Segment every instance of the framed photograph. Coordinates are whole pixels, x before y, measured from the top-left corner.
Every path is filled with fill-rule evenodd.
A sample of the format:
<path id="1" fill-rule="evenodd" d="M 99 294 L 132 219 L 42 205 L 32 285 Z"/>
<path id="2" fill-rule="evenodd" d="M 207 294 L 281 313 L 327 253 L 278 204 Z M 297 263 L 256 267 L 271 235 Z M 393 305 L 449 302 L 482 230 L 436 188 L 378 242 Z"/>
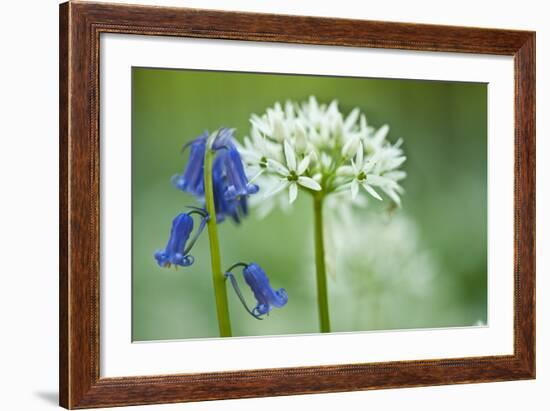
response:
<path id="1" fill-rule="evenodd" d="M 70 409 L 514 380 L 535 378 L 535 32 L 214 11 L 194 9 L 70 2 L 60 5 L 60 405 Z"/>

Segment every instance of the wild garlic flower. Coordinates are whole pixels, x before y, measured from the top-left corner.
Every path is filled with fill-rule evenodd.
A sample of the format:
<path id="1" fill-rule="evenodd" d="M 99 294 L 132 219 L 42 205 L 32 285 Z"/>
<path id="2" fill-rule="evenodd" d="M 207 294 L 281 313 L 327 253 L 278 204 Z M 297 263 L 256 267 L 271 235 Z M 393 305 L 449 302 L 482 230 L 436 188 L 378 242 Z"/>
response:
<path id="1" fill-rule="evenodd" d="M 288 203 L 294 203 L 300 190 L 323 196 L 349 189 L 348 201 L 355 199 L 363 186 L 365 193 L 378 200 L 384 199 L 379 193 L 385 194 L 395 204 L 400 205 L 400 199 L 403 189 L 399 183 L 407 175 L 400 168 L 406 159 L 401 148 L 402 141 L 392 144 L 386 139 L 390 127 L 385 125 L 378 129 L 369 126 L 365 115 L 356 107 L 346 116 L 340 111 L 336 99 L 327 104 L 319 104 L 313 95 L 307 102 L 300 103 L 288 101 L 283 105 L 278 102 L 261 115 L 253 114 L 250 119 L 251 127 L 250 133 L 238 147 L 248 172 L 250 181 L 260 178 L 264 199 L 279 195 L 288 188 Z M 278 202 L 272 198 L 270 202 Z"/>
<path id="2" fill-rule="evenodd" d="M 302 158 L 299 164 L 297 163 L 296 154 L 293 147 L 285 140 L 283 144 L 284 146 L 284 151 L 286 162 L 286 166 L 272 159 L 267 161 L 270 166 L 281 178 L 278 184 L 267 195 L 274 195 L 288 187 L 289 191 L 289 202 L 292 203 L 296 200 L 298 192 L 298 186 L 315 191 L 320 191 L 321 187 L 319 183 L 312 178 L 305 175 L 310 163 L 310 156 L 307 155 Z"/>

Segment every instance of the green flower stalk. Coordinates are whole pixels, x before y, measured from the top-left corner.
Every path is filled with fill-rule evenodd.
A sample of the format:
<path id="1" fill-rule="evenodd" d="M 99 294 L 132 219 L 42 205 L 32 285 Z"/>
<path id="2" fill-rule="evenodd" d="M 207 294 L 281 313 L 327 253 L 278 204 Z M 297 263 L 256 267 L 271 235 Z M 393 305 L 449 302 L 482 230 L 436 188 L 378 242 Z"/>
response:
<path id="1" fill-rule="evenodd" d="M 212 277 L 215 297 L 219 331 L 221 337 L 228 337 L 232 336 L 225 279 L 221 264 L 221 256 L 219 244 L 216 216 L 216 212 L 214 196 L 213 169 L 213 161 L 216 153 L 212 146 L 217 133 L 213 133 L 208 139 L 204 156 L 204 189 L 205 207 L 209 216 L 215 216 L 208 219 L 207 226 L 210 250 Z"/>
<path id="2" fill-rule="evenodd" d="M 327 276 L 325 250 L 324 240 L 323 209 L 323 197 L 322 193 L 314 194 L 314 232 L 315 254 L 316 279 L 317 289 L 318 311 L 319 316 L 320 332 L 327 333 L 331 331 L 330 323 L 328 297 L 327 284 Z"/>

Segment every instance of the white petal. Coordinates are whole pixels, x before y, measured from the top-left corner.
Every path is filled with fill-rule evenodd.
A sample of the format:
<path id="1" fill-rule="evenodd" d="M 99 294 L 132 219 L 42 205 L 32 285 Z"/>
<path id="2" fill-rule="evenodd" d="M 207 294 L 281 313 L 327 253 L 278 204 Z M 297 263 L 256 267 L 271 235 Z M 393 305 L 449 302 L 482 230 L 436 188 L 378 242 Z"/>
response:
<path id="1" fill-rule="evenodd" d="M 355 199 L 357 196 L 359 189 L 359 184 L 356 178 L 351 183 L 351 191 L 352 199 Z"/>
<path id="2" fill-rule="evenodd" d="M 403 143 L 403 139 L 401 138 L 399 138 L 393 146 L 395 148 L 399 148 Z"/>
<path id="3" fill-rule="evenodd" d="M 382 201 L 382 197 L 369 185 L 367 183 L 363 183 L 362 185 L 365 190 L 375 198 L 381 201 Z"/>
<path id="4" fill-rule="evenodd" d="M 252 141 L 251 137 L 245 136 L 243 140 L 243 147 L 242 151 L 245 152 L 256 152 L 259 150 L 258 149 Z M 254 127 L 251 132 L 252 134 L 257 133 L 258 133 L 256 129 Z M 238 150 L 241 151 L 241 149 Z"/>
<path id="5" fill-rule="evenodd" d="M 375 141 L 379 143 L 383 141 L 386 137 L 389 131 L 389 127 L 386 123 L 386 125 L 383 125 L 375 134 L 373 138 Z"/>
<path id="6" fill-rule="evenodd" d="M 264 198 L 267 198 L 275 195 L 283 190 L 289 185 L 289 181 L 286 179 L 281 179 L 279 183 L 275 184 L 264 196 Z"/>
<path id="7" fill-rule="evenodd" d="M 294 117 L 294 108 L 293 103 L 289 100 L 288 99 L 285 103 L 285 108 L 284 106 L 285 111 L 285 115 L 287 119 L 295 118 Z"/>
<path id="8" fill-rule="evenodd" d="M 327 118 L 323 117 L 322 119 L 321 117 L 320 132 L 321 140 L 326 143 L 329 139 L 330 135 L 330 126 Z"/>
<path id="9" fill-rule="evenodd" d="M 280 162 L 282 162 L 284 157 L 283 154 L 283 149 L 281 144 L 272 142 L 266 139 L 264 139 L 263 150 L 262 152 L 265 157 L 274 159 Z"/>
<path id="10" fill-rule="evenodd" d="M 344 129 L 346 130 L 350 130 L 355 124 L 359 116 L 360 112 L 359 108 L 355 107 L 346 118 L 344 124 Z"/>
<path id="11" fill-rule="evenodd" d="M 337 113 L 339 112 L 338 107 L 338 102 L 335 98 L 335 100 L 332 100 L 327 109 L 327 112 L 332 113 Z"/>
<path id="12" fill-rule="evenodd" d="M 235 138 L 233 142 L 233 143 L 239 152 L 246 150 L 244 145 L 243 145 L 238 141 Z M 247 137 L 244 137 L 246 138 L 242 140 L 244 141 Z"/>
<path id="13" fill-rule="evenodd" d="M 360 143 L 360 140 L 358 135 L 354 135 L 348 139 L 344 145 L 342 149 L 342 156 L 346 157 L 347 158 L 351 157 L 355 154 L 357 153 L 358 147 Z"/>
<path id="14" fill-rule="evenodd" d="M 306 155 L 301 161 L 297 168 L 296 172 L 298 175 L 302 175 L 307 169 L 309 165 L 310 161 L 310 159 L 309 155 Z"/>
<path id="15" fill-rule="evenodd" d="M 345 134 L 343 128 L 343 121 L 342 117 L 340 113 L 338 113 L 332 121 L 331 128 L 334 135 L 337 139 L 342 139 L 343 135 Z"/>
<path id="16" fill-rule="evenodd" d="M 304 126 L 301 122 L 297 122 L 295 126 L 294 134 L 295 138 L 295 144 L 296 148 L 299 152 L 303 152 L 306 150 L 307 146 L 307 135 L 306 130 Z"/>
<path id="17" fill-rule="evenodd" d="M 259 130 L 256 127 L 252 127 L 251 130 L 251 137 L 254 142 L 256 142 L 263 139 L 262 135 Z M 245 137 L 245 145 L 251 144 L 251 142 L 249 141 L 247 142 L 248 137 Z"/>
<path id="18" fill-rule="evenodd" d="M 298 179 L 298 184 L 299 184 L 305 187 L 316 191 L 320 191 L 322 187 L 313 179 L 308 177 L 302 176 L 301 175 Z"/>
<path id="19" fill-rule="evenodd" d="M 347 182 L 342 182 L 334 188 L 333 192 L 335 195 L 336 198 L 339 195 L 344 195 L 344 193 L 350 189 L 351 183 L 352 180 L 351 180 Z"/>
<path id="20" fill-rule="evenodd" d="M 267 169 L 263 168 L 260 167 L 258 172 L 251 178 L 249 179 L 248 183 L 251 183 L 264 173 L 266 170 Z"/>
<path id="21" fill-rule="evenodd" d="M 393 189 L 389 189 L 384 187 L 381 189 L 399 206 L 401 205 L 401 201 L 399 196 Z"/>
<path id="22" fill-rule="evenodd" d="M 289 170 L 297 171 L 296 170 L 296 165 L 297 167 L 296 160 L 294 150 L 287 140 L 285 140 L 284 143 L 284 152 L 287 165 Z"/>
<path id="23" fill-rule="evenodd" d="M 366 173 L 371 173 L 376 166 L 380 164 L 379 160 L 379 156 L 375 154 L 366 160 L 365 163 L 363 167 L 363 171 Z"/>
<path id="24" fill-rule="evenodd" d="M 354 169 L 352 166 L 346 165 L 342 165 L 344 166 L 340 166 L 336 171 L 336 175 L 339 176 L 353 176 L 355 173 Z"/>
<path id="25" fill-rule="evenodd" d="M 407 174 L 405 171 L 396 170 L 394 171 L 388 172 L 384 174 L 384 176 L 395 181 L 399 181 L 405 178 L 406 178 Z"/>
<path id="26" fill-rule="evenodd" d="M 394 189 L 397 193 L 402 195 L 403 194 L 405 193 L 405 189 L 400 185 L 398 183 Z"/>
<path id="27" fill-rule="evenodd" d="M 333 161 L 333 158 L 326 153 L 322 151 L 321 156 L 321 163 L 324 168 L 328 170 L 332 165 Z"/>
<path id="28" fill-rule="evenodd" d="M 368 132 L 368 126 L 366 116 L 363 114 L 361 114 L 360 119 L 360 127 L 361 131 L 366 132 Z"/>
<path id="29" fill-rule="evenodd" d="M 274 111 L 277 113 L 282 113 L 282 108 L 281 103 L 277 101 L 276 103 L 275 101 L 274 107 Z"/>
<path id="30" fill-rule="evenodd" d="M 289 172 L 289 170 L 282 164 L 277 161 L 272 159 L 267 159 L 267 164 L 269 169 L 273 170 L 282 176 L 288 176 Z"/>
<path id="31" fill-rule="evenodd" d="M 243 161 L 248 164 L 254 164 L 258 163 L 261 158 L 261 154 L 253 150 L 247 149 L 240 149 L 238 150 L 241 156 Z"/>
<path id="32" fill-rule="evenodd" d="M 250 121 L 253 127 L 257 128 L 260 132 L 264 134 L 271 135 L 272 132 L 270 127 L 268 125 L 265 118 L 262 118 L 254 114 L 251 117 Z"/>
<path id="33" fill-rule="evenodd" d="M 363 166 L 363 162 L 364 158 L 363 156 L 364 152 L 364 148 L 362 143 L 360 141 L 357 149 L 356 157 L 357 167 L 362 168 Z"/>
<path id="34" fill-rule="evenodd" d="M 309 99 L 309 107 L 311 114 L 315 114 L 314 115 L 318 114 L 319 107 L 316 99 L 315 96 L 310 96 Z"/>
<path id="35" fill-rule="evenodd" d="M 401 157 L 394 158 L 390 160 L 388 160 L 385 166 L 386 168 L 391 170 L 397 168 L 406 161 L 406 157 L 405 156 L 401 156 Z"/>
<path id="36" fill-rule="evenodd" d="M 273 118 L 272 127 L 273 131 L 272 136 L 276 141 L 283 141 L 287 138 L 287 134 L 284 122 L 283 123 L 282 115 L 275 115 Z"/>
<path id="37" fill-rule="evenodd" d="M 309 140 L 315 145 L 320 145 L 323 143 L 321 137 L 317 131 L 315 127 L 309 127 L 308 132 Z"/>
<path id="38" fill-rule="evenodd" d="M 359 173 L 361 171 L 357 166 L 354 160 L 355 159 L 351 159 L 351 166 L 353 170 L 353 175 L 355 175 Z"/>
<path id="39" fill-rule="evenodd" d="M 395 181 L 389 179 L 384 177 L 372 174 L 368 174 L 367 176 L 367 180 L 369 184 L 377 186 L 382 186 L 395 187 L 396 185 Z"/>
<path id="40" fill-rule="evenodd" d="M 289 201 L 291 205 L 295 200 L 296 200 L 298 192 L 298 188 L 296 183 L 295 182 L 291 182 L 289 186 Z"/>

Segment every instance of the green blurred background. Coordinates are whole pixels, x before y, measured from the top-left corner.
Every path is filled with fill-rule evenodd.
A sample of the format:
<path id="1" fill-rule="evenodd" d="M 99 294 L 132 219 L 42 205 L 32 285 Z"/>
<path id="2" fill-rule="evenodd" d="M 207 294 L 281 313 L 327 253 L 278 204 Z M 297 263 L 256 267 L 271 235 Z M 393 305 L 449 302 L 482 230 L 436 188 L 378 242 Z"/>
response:
<path id="1" fill-rule="evenodd" d="M 403 208 L 391 212 L 371 201 L 368 207 L 355 215 L 352 223 L 344 224 L 328 216 L 329 301 L 333 332 L 462 326 L 485 324 L 487 316 L 487 185 L 487 84 L 406 80 L 348 78 L 133 68 L 132 130 L 133 276 L 133 341 L 218 337 L 206 231 L 191 252 L 196 260 L 193 266 L 179 270 L 159 268 L 152 255 L 165 246 L 173 218 L 188 205 L 195 205 L 194 199 L 171 186 L 170 178 L 183 170 L 186 158 L 179 153 L 182 145 L 203 132 L 225 126 L 236 128 L 239 140 L 249 132 L 248 120 L 251 113 L 261 114 L 276 101 L 290 99 L 302 101 L 314 94 L 322 104 L 338 98 L 340 110 L 345 114 L 358 105 L 366 114 L 370 125 L 390 124 L 389 141 L 403 137 L 408 177 L 404 182 Z M 239 226 L 227 220 L 219 227 L 223 264 L 228 266 L 237 261 L 256 261 L 264 267 L 274 288 L 285 287 L 290 301 L 284 309 L 274 309 L 265 321 L 257 321 L 245 312 L 233 292 L 228 288 L 234 336 L 314 333 L 318 331 L 314 276 L 311 198 L 301 194 L 289 215 L 277 210 L 261 221 L 253 214 Z M 245 290 L 250 304 L 254 302 L 252 295 Z"/>

